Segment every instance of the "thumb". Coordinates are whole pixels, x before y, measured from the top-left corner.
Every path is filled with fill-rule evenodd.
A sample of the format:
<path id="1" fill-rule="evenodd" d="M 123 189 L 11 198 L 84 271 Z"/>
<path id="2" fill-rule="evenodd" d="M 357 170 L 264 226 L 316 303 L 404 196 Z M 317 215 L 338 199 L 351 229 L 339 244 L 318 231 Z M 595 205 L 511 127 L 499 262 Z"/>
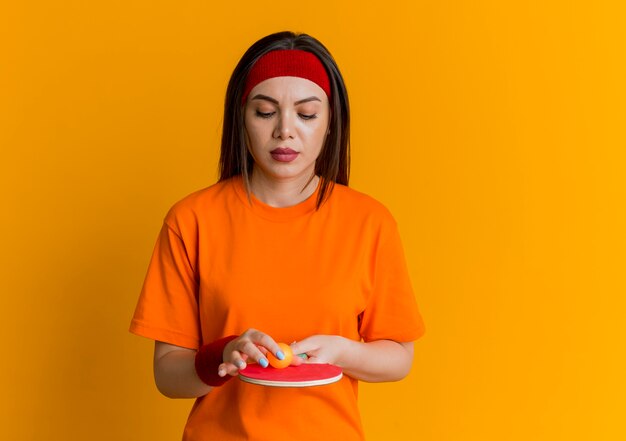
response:
<path id="1" fill-rule="evenodd" d="M 314 342 L 312 337 L 308 337 L 298 342 L 293 342 L 290 346 L 294 356 L 298 356 L 304 359 L 303 355 L 305 355 L 316 350 L 318 346 Z"/>
<path id="2" fill-rule="evenodd" d="M 302 342 L 295 342 L 290 344 L 290 348 L 295 358 L 301 355 L 306 353 L 306 345 L 303 345 Z"/>

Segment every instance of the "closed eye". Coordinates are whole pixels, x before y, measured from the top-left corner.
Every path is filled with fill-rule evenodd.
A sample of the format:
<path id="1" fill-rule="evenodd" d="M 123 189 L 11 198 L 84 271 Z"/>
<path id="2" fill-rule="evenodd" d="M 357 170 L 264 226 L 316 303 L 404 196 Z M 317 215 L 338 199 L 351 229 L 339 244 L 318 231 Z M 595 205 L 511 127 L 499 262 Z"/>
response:
<path id="1" fill-rule="evenodd" d="M 309 120 L 317 118 L 317 114 L 303 114 L 299 113 L 298 116 L 304 120 Z"/>
<path id="2" fill-rule="evenodd" d="M 257 110 L 256 112 L 256 116 L 262 118 L 268 119 L 272 117 L 275 113 L 276 112 L 266 112 L 268 113 L 261 112 Z"/>

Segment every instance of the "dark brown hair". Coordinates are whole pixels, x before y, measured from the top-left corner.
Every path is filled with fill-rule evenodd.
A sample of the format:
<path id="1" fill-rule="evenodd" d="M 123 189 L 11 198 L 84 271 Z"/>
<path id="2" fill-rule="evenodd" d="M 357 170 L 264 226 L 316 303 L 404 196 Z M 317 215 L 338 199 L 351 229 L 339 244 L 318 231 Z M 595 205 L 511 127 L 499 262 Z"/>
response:
<path id="1" fill-rule="evenodd" d="M 349 102 L 343 78 L 331 54 L 321 42 L 306 34 L 298 34 L 291 32 L 279 32 L 260 39 L 246 51 L 232 73 L 226 92 L 219 170 L 220 174 L 219 182 L 241 174 L 247 191 L 250 187 L 250 175 L 254 161 L 248 149 L 244 121 L 244 113 L 245 103 L 241 102 L 247 77 L 252 67 L 259 58 L 270 51 L 289 49 L 298 49 L 313 53 L 320 59 L 329 77 L 331 90 L 329 132 L 315 165 L 315 173 L 321 177 L 321 182 L 317 202 L 317 209 L 330 194 L 335 183 L 348 185 L 349 175 Z"/>

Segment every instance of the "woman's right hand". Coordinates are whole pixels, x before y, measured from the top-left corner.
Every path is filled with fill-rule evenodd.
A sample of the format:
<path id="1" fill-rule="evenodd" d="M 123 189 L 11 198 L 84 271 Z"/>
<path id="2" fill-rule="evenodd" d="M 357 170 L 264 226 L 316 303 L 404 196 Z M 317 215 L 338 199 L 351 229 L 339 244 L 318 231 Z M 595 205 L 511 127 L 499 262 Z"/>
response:
<path id="1" fill-rule="evenodd" d="M 269 350 L 279 359 L 283 359 L 284 355 L 275 341 L 268 335 L 256 329 L 249 329 L 237 338 L 229 342 L 225 347 L 223 353 L 223 363 L 218 366 L 218 375 L 222 377 L 226 375 L 237 376 L 240 370 L 246 367 L 249 360 L 255 361 L 263 367 L 268 367 L 268 361 L 265 355 Z"/>

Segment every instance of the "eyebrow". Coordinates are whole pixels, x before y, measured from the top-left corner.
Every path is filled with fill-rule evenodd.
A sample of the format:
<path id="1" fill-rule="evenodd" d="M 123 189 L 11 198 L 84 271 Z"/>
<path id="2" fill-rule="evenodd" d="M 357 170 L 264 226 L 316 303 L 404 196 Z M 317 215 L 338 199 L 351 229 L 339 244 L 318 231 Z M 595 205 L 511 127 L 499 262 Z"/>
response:
<path id="1" fill-rule="evenodd" d="M 275 99 L 269 96 L 261 94 L 257 94 L 251 99 L 254 100 L 265 100 L 277 105 L 280 103 Z M 294 105 L 298 105 L 304 103 L 313 101 L 317 101 L 321 102 L 321 101 L 318 97 L 314 96 L 312 96 L 299 100 L 294 103 Z"/>

